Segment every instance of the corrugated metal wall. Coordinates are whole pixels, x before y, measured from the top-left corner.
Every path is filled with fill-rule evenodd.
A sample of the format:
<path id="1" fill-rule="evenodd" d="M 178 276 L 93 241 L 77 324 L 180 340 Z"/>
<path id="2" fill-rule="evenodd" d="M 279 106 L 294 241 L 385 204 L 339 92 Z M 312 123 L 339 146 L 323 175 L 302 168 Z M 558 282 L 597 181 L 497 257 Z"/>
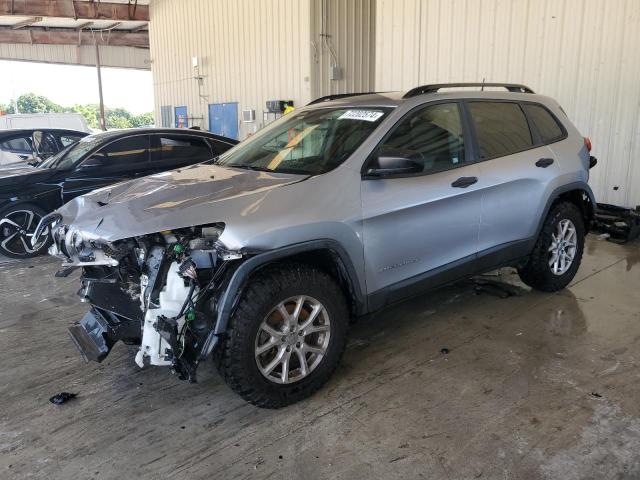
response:
<path id="1" fill-rule="evenodd" d="M 556 98 L 582 133 L 591 137 L 599 164 L 592 172 L 591 184 L 599 201 L 632 206 L 640 203 L 640 0 L 376 0 L 376 89 L 381 90 L 407 89 L 420 84 L 457 81 L 507 81 L 527 84 L 537 92 Z"/>
<path id="2" fill-rule="evenodd" d="M 7 60 L 18 60 L 51 63 L 95 66 L 95 46 L 55 45 L 2 44 L 0 44 L 0 59 Z M 100 48 L 102 66 L 141 69 L 150 70 L 149 52 L 147 49 L 114 46 L 104 46 Z"/>
<path id="3" fill-rule="evenodd" d="M 374 86 L 375 38 L 375 0 L 311 0 L 312 26 L 312 97 L 316 98 L 326 95 L 338 93 L 372 91 Z M 332 56 L 329 49 L 330 45 L 333 48 L 338 66 L 342 74 L 339 80 L 331 80 Z M 323 42 L 322 33 L 328 34 L 327 43 Z M 325 12 L 325 31 L 323 32 L 323 8 Z"/>
<path id="4" fill-rule="evenodd" d="M 151 4 L 150 39 L 157 121 L 160 125 L 161 105 L 188 106 L 189 125 L 199 125 L 204 129 L 208 128 L 208 104 L 216 103 L 239 102 L 239 112 L 244 109 L 256 109 L 256 124 L 240 124 L 240 138 L 261 125 L 266 101 L 274 99 L 293 99 L 296 105 L 306 104 L 311 98 L 310 59 L 311 55 L 310 34 L 310 0 L 184 0 L 153 0 Z M 197 73 L 191 65 L 194 55 L 200 60 L 199 74 L 204 77 L 200 85 L 194 77 Z"/>

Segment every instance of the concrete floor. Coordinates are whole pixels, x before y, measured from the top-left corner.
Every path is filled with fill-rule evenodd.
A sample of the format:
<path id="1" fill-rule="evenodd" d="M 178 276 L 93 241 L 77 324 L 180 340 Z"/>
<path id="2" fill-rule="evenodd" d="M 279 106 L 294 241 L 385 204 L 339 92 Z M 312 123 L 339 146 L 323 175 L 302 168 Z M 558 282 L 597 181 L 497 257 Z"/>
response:
<path id="1" fill-rule="evenodd" d="M 578 275 L 570 288 L 554 295 L 525 290 L 522 296 L 502 299 L 486 294 L 476 295 L 469 284 L 452 286 L 382 312 L 368 322 L 356 324 L 341 367 L 326 387 L 305 402 L 277 411 L 260 410 L 241 401 L 204 363 L 198 385 L 184 384 L 163 369 L 138 370 L 123 345 L 118 345 L 104 364 L 84 364 L 67 337 L 66 326 L 86 311 L 75 295 L 78 278 L 54 279 L 57 262 L 50 258 L 0 265 L 0 479 L 258 478 L 355 479 L 427 478 L 442 479 L 640 479 L 640 245 L 619 246 L 591 237 Z M 48 397 L 61 391 L 78 392 L 78 398 L 60 407 L 49 404 Z M 505 271 L 500 279 L 518 284 L 517 277 Z"/>

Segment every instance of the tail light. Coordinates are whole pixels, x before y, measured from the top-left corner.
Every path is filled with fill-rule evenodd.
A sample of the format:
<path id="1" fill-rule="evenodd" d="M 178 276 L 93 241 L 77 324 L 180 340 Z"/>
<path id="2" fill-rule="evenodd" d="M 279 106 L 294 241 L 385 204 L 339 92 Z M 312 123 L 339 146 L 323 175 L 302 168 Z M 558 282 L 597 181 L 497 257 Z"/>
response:
<path id="1" fill-rule="evenodd" d="M 592 148 L 592 144 L 590 138 L 588 137 L 584 137 L 584 142 L 586 149 L 587 147 L 588 152 L 591 152 Z"/>

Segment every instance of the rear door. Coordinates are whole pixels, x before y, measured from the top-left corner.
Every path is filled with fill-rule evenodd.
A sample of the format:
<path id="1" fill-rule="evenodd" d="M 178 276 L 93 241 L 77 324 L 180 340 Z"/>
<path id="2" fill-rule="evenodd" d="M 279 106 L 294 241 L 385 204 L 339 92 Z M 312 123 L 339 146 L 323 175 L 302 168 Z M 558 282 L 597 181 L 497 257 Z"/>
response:
<path id="1" fill-rule="evenodd" d="M 527 252 L 527 241 L 535 236 L 539 218 L 537 214 L 542 203 L 546 201 L 545 193 L 549 184 L 557 174 L 557 167 L 552 150 L 542 143 L 531 126 L 521 104 L 515 102 L 490 100 L 473 100 L 466 103 L 474 130 L 479 154 L 480 186 L 483 190 L 482 205 L 482 217 L 479 236 L 479 256 L 501 249 L 512 249 L 510 254 L 514 259 Z M 511 260 L 505 257 L 504 261 Z"/>
<path id="2" fill-rule="evenodd" d="M 152 173 L 150 158 L 150 144 L 149 135 L 143 134 L 115 140 L 91 154 L 68 172 L 63 181 L 62 187 L 63 203 L 75 197 L 89 192 L 95 189 L 125 180 L 141 177 Z"/>
<path id="3" fill-rule="evenodd" d="M 416 110 L 401 119 L 374 153 L 400 151 L 422 163 L 422 172 L 397 178 L 362 179 L 361 189 L 364 229 L 363 237 L 365 257 L 367 289 L 370 293 L 372 308 L 377 308 L 385 304 L 411 294 L 427 286 L 434 280 L 438 283 L 448 274 L 453 274 L 461 268 L 472 268 L 477 248 L 482 193 L 478 189 L 478 166 L 469 162 L 468 137 L 465 132 L 460 106 L 457 102 L 426 105 Z"/>
<path id="4" fill-rule="evenodd" d="M 198 163 L 211 159 L 215 156 L 208 142 L 202 137 L 173 134 L 155 134 L 151 136 L 152 147 L 151 160 L 151 167 L 154 172 L 158 172 L 165 171 Z"/>

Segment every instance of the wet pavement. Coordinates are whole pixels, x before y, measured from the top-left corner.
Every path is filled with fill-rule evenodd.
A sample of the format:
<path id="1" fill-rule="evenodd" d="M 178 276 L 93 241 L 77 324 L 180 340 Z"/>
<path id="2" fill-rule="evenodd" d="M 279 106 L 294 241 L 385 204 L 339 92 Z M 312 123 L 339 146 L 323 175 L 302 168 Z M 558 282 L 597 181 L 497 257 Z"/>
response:
<path id="1" fill-rule="evenodd" d="M 199 384 L 183 383 L 163 369 L 139 370 L 125 346 L 119 344 L 103 364 L 84 364 L 69 339 L 65 328 L 87 310 L 76 298 L 77 277 L 54 279 L 57 262 L 49 258 L 0 265 L 0 479 L 244 478 L 369 479 L 415 478 L 486 479 L 640 479 L 640 243 L 620 246 L 590 236 L 582 265 L 571 287 L 555 294 L 529 291 L 508 268 L 490 279 L 522 286 L 522 295 L 505 298 L 477 292 L 469 282 L 451 286 L 386 310 L 352 327 L 349 345 L 342 364 L 327 386 L 308 401 L 274 412 L 251 407 L 231 392 L 207 363 L 201 366 Z M 52 405 L 48 398 L 63 391 L 79 394 L 61 406 Z"/>

